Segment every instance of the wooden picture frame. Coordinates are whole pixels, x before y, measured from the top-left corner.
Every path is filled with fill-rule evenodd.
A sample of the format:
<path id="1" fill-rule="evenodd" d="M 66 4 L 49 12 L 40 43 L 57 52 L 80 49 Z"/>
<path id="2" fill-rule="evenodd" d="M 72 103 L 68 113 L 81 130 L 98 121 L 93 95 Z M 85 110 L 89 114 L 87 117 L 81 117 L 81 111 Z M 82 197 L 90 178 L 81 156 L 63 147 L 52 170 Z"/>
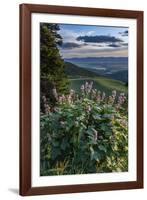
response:
<path id="1" fill-rule="evenodd" d="M 20 7 L 20 195 L 26 196 L 31 195 L 45 195 L 50 194 L 73 193 L 83 192 L 106 191 L 111 190 L 134 189 L 143 188 L 143 11 L 116 10 L 110 9 L 88 8 L 73 7 L 59 6 L 41 5 L 29 4 L 21 4 Z M 32 124 L 31 123 L 31 100 L 32 96 L 31 83 L 31 65 L 32 67 L 31 58 L 31 34 L 32 24 L 31 17 L 32 13 L 38 13 L 70 15 L 77 16 L 75 15 L 83 16 L 117 18 L 131 19 L 135 19 L 137 23 L 137 53 L 136 57 L 137 69 L 137 83 L 136 87 L 137 93 L 137 155 L 136 171 L 137 175 L 136 181 L 115 182 L 103 183 L 91 183 L 67 185 L 49 186 L 48 185 L 41 187 L 32 187 L 32 173 L 31 164 L 32 156 L 31 154 L 32 150 L 31 146 L 32 142 L 31 131 Z"/>

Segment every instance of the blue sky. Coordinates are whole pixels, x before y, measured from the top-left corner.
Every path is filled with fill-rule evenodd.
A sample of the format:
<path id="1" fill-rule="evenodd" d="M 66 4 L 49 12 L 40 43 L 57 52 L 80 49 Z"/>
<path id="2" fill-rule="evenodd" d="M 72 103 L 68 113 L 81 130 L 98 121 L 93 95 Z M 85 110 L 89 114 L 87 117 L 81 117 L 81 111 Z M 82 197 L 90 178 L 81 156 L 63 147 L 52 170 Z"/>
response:
<path id="1" fill-rule="evenodd" d="M 105 26 L 83 25 L 77 25 L 59 24 L 60 29 L 59 34 L 62 36 L 63 40 L 63 44 L 61 48 L 60 47 L 60 52 L 63 57 L 63 58 L 84 57 L 127 57 L 128 55 L 128 32 L 129 32 L 127 27 L 111 27 Z"/>

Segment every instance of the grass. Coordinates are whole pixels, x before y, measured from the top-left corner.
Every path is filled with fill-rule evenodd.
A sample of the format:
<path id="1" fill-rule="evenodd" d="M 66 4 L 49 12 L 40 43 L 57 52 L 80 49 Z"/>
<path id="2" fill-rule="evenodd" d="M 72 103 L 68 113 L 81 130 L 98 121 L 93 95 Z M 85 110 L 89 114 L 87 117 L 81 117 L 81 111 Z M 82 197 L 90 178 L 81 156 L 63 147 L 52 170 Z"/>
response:
<path id="1" fill-rule="evenodd" d="M 70 81 L 70 88 L 76 90 L 78 92 L 80 92 L 80 89 L 79 89 L 81 85 L 85 83 L 85 81 L 93 81 L 93 88 L 95 88 L 100 91 L 103 91 L 109 95 L 110 93 L 111 95 L 112 90 L 116 90 L 118 93 L 123 92 L 127 94 L 128 93 L 128 89 L 123 82 L 107 78 L 103 77 L 98 77 L 92 78 L 94 77 L 90 78 L 92 77 L 88 78 L 84 78 L 84 77 L 82 78 L 71 78 Z"/>
<path id="2" fill-rule="evenodd" d="M 127 94 L 128 93 L 128 89 L 124 82 L 117 80 L 116 80 L 109 78 L 100 76 L 93 72 L 91 72 L 84 68 L 81 68 L 76 65 L 69 62 L 66 62 L 65 65 L 66 66 L 65 70 L 68 77 L 70 81 L 70 88 L 76 90 L 76 92 L 80 92 L 80 88 L 83 83 L 84 85 L 86 81 L 91 82 L 89 81 L 93 81 L 93 88 L 95 88 L 100 91 L 104 92 L 108 95 L 110 95 L 112 92 L 112 90 L 116 90 L 118 93 L 123 92 Z"/>

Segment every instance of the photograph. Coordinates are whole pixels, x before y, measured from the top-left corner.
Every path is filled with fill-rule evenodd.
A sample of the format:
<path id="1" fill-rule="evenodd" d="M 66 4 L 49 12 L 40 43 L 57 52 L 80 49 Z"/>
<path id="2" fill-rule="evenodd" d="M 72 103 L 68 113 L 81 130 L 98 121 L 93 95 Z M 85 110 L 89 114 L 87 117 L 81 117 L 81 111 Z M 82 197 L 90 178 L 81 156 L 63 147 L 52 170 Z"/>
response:
<path id="1" fill-rule="evenodd" d="M 128 78 L 128 57 L 129 35 L 129 27 L 115 26 L 92 25 L 52 23 L 40 22 L 40 115 L 40 176 L 70 175 L 81 174 L 111 173 L 128 172 L 128 87 L 129 83 Z"/>
<path id="2" fill-rule="evenodd" d="M 112 9 L 48 5 L 32 4 L 20 4 L 20 11 L 20 128 L 20 177 L 20 196 L 72 193 L 105 191 L 143 188 L 143 114 L 143 11 Z"/>

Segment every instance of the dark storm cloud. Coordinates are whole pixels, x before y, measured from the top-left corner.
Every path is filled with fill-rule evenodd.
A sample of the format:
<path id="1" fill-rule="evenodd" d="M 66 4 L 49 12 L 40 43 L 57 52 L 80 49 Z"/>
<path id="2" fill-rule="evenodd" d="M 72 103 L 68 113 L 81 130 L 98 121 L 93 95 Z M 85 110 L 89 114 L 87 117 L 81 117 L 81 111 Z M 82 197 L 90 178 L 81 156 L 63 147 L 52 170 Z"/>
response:
<path id="1" fill-rule="evenodd" d="M 120 32 L 118 33 L 122 35 L 120 36 L 128 36 L 128 30 L 127 30 L 123 32 Z"/>
<path id="2" fill-rule="evenodd" d="M 122 40 L 113 36 L 100 35 L 92 36 L 88 36 L 84 35 L 86 36 L 80 36 L 76 38 L 78 41 L 83 41 L 89 43 L 109 43 L 120 42 L 124 42 Z"/>
<path id="3" fill-rule="evenodd" d="M 79 48 L 88 44 L 84 43 L 85 44 L 79 44 L 72 42 L 66 42 L 68 43 L 63 43 L 62 46 L 63 49 L 68 49 Z"/>

